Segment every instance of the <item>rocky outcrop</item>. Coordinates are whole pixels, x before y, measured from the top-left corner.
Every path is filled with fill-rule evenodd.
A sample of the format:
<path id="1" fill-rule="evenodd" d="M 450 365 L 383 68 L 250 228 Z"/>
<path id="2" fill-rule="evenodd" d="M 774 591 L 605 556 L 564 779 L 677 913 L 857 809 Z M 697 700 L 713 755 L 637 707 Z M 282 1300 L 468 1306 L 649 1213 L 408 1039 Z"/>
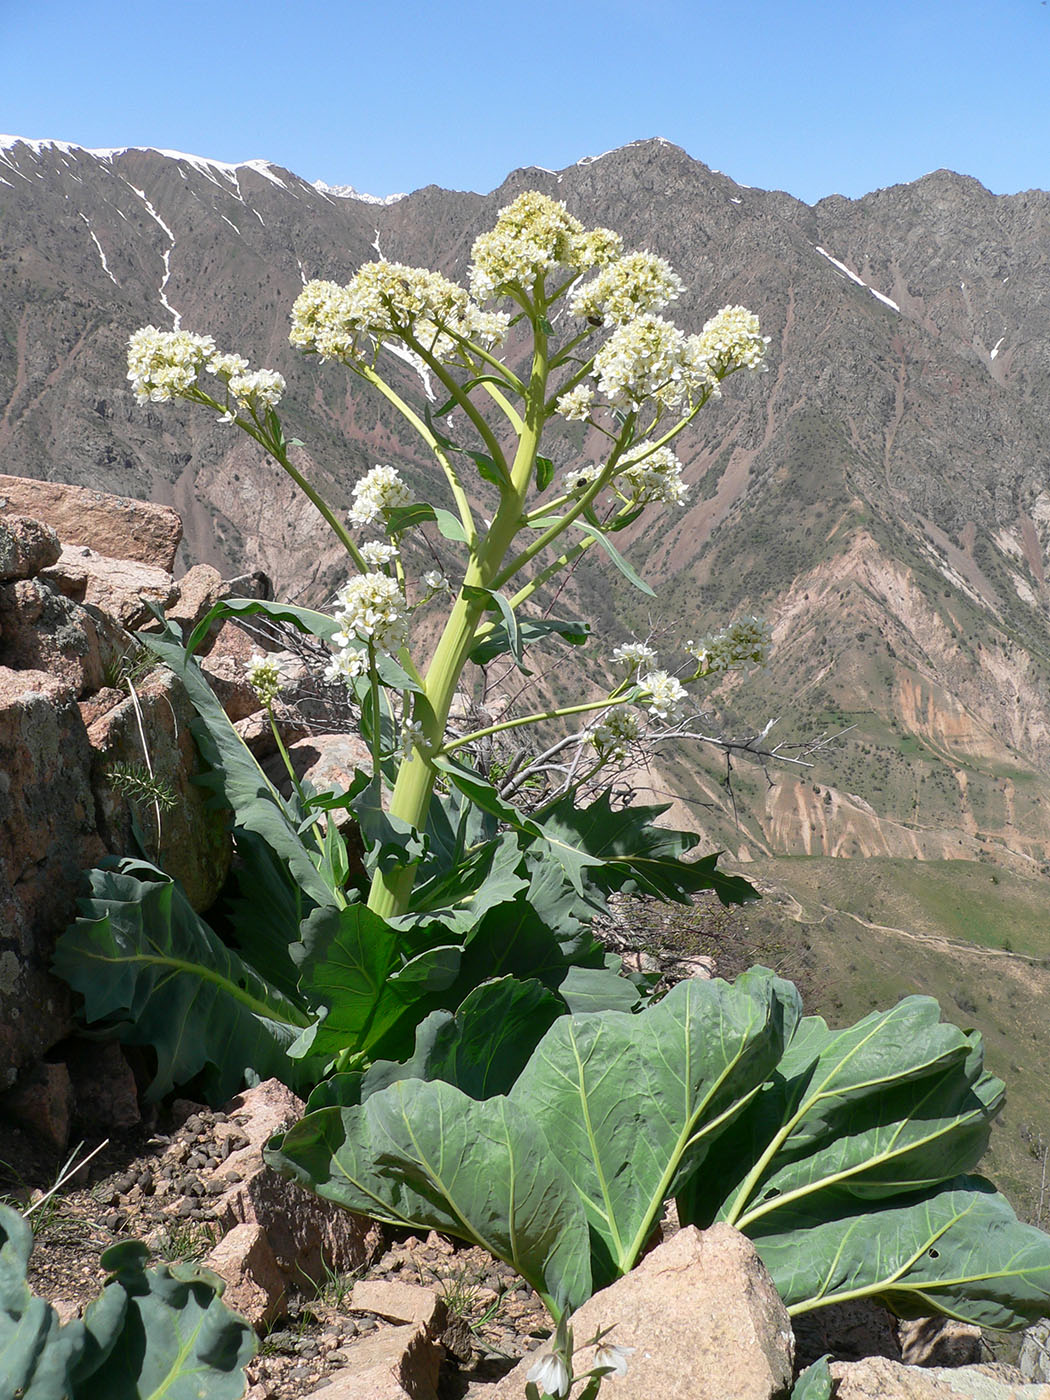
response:
<path id="1" fill-rule="evenodd" d="M 135 850 L 131 821 L 136 818 L 156 858 L 183 883 L 195 908 L 204 909 L 215 899 L 229 867 L 230 845 L 223 817 L 208 808 L 205 791 L 192 780 L 200 765 L 191 734 L 192 707 L 173 674 L 152 663 L 131 629 L 150 619 L 149 599 L 190 629 L 220 596 L 267 593 L 261 575 L 225 584 L 214 569 L 199 566 L 177 582 L 170 573 L 182 527 L 175 512 L 74 487 L 0 477 L 0 595 L 0 1092 L 72 1030 L 70 992 L 48 972 L 54 941 L 73 916 L 84 870 L 107 854 L 123 855 Z M 173 802 L 161 811 L 146 803 L 134 809 L 112 776 L 120 768 L 150 768 Z M 62 1137 L 62 1124 L 49 1118 L 48 1135 Z M 225 636 L 244 635 L 230 624 Z"/>

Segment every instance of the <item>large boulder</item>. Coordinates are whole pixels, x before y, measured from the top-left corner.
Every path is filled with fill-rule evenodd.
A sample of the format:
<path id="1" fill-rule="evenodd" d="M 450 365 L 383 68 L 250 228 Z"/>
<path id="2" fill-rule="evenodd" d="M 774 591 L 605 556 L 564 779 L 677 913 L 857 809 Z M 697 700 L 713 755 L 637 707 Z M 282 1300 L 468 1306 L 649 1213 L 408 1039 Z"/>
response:
<path id="1" fill-rule="evenodd" d="M 580 1344 L 611 1326 L 608 1343 L 634 1350 L 627 1358 L 627 1373 L 615 1379 L 615 1400 L 727 1400 L 780 1400 L 790 1392 L 793 1366 L 793 1337 L 789 1316 L 751 1242 L 726 1224 L 703 1231 L 688 1226 L 645 1257 L 633 1271 L 593 1297 L 571 1317 L 576 1345 L 574 1369 L 578 1374 L 593 1365 L 593 1349 Z M 492 1392 L 492 1400 L 523 1400 L 527 1374 L 544 1348 L 526 1357 Z"/>
<path id="2" fill-rule="evenodd" d="M 0 474 L 0 513 L 27 515 L 50 526 L 65 545 L 85 545 L 108 557 L 139 561 L 171 572 L 174 568 L 176 552 L 182 536 L 182 522 L 177 512 L 170 508 L 72 485 Z"/>

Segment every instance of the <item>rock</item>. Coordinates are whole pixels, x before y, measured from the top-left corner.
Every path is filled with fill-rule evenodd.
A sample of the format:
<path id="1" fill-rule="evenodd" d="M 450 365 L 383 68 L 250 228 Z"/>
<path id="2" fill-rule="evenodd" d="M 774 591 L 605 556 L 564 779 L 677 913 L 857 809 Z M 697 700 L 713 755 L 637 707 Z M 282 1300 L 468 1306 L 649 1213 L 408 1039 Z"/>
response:
<path id="1" fill-rule="evenodd" d="M 55 938 L 75 915 L 75 898 L 82 890 L 82 872 L 106 853 L 95 824 L 95 803 L 89 780 L 91 751 L 71 685 L 39 671 L 14 671 L 0 665 L 0 1090 L 12 1085 L 20 1069 L 36 1060 L 72 1029 L 70 993 L 49 971 Z"/>
<path id="2" fill-rule="evenodd" d="M 31 578 L 59 559 L 61 548 L 57 534 L 46 524 L 30 517 L 19 515 L 0 516 L 0 581 L 6 581 Z"/>
<path id="3" fill-rule="evenodd" d="M 71 545 L 67 543 L 63 547 L 60 563 L 65 569 L 83 570 L 86 575 L 86 585 L 82 600 L 99 608 L 117 620 L 127 629 L 132 630 L 152 621 L 149 602 L 165 608 L 178 599 L 178 587 L 167 571 L 139 561 L 111 557 L 85 545 Z"/>
<path id="4" fill-rule="evenodd" d="M 156 830 L 157 814 L 148 799 L 135 801 L 140 824 L 159 850 L 163 869 L 180 880 L 194 909 L 206 910 L 216 898 L 229 869 L 232 847 L 224 813 L 210 807 L 208 791 L 192 780 L 201 764 L 190 726 L 196 714 L 179 680 L 165 668 L 157 668 L 136 680 L 134 691 L 95 720 L 87 731 L 92 749 L 91 775 L 99 832 L 112 852 L 135 850 L 129 797 L 108 777 L 117 763 L 143 768 L 147 751 L 154 774 L 175 796 L 175 806 L 161 809 L 159 844 Z"/>
<path id="5" fill-rule="evenodd" d="M 205 1265 L 223 1278 L 227 1285 L 223 1297 L 225 1304 L 240 1313 L 261 1332 L 282 1314 L 287 1294 L 287 1286 L 264 1231 L 258 1224 L 244 1223 L 234 1227 L 206 1257 Z"/>
<path id="6" fill-rule="evenodd" d="M 108 494 L 77 486 L 0 474 L 0 510 L 5 514 L 26 514 L 49 525 L 64 543 L 88 545 L 109 557 L 133 560 L 172 572 L 182 532 L 182 522 L 177 512 L 168 507 Z"/>
<path id="7" fill-rule="evenodd" d="M 269 719 L 264 711 L 257 711 L 247 717 L 234 723 L 234 728 L 251 753 L 260 761 L 278 752 Z M 283 743 L 288 747 L 308 735 L 308 727 L 299 717 L 277 713 L 276 718 L 277 727 Z"/>
<path id="8" fill-rule="evenodd" d="M 1024 1332 L 1018 1360 L 1018 1367 L 1027 1381 L 1050 1382 L 1050 1319 L 1043 1318 Z"/>
<path id="9" fill-rule="evenodd" d="M 750 1241 L 727 1225 L 717 1225 L 703 1232 L 690 1225 L 648 1255 L 633 1271 L 593 1297 L 573 1315 L 572 1324 L 578 1342 L 615 1323 L 609 1343 L 634 1347 L 625 1376 L 615 1378 L 615 1400 L 727 1400 L 772 1400 L 789 1392 L 792 1374 L 793 1338 L 788 1314 Z M 537 1359 L 538 1352 L 528 1356 L 492 1390 L 492 1400 L 523 1400 L 527 1372 Z M 588 1370 L 592 1349 L 578 1348 L 575 1369 Z"/>
<path id="10" fill-rule="evenodd" d="M 125 653 L 135 645 L 130 637 L 118 623 L 103 613 L 70 600 L 41 577 L 0 584 L 0 664 L 15 670 L 42 670 L 72 685 L 79 697 L 102 687 Z"/>
<path id="11" fill-rule="evenodd" d="M 898 1328 L 902 1360 L 905 1364 L 923 1367 L 958 1367 L 979 1363 L 982 1358 L 982 1335 L 980 1327 L 941 1316 L 900 1321 Z"/>
<path id="12" fill-rule="evenodd" d="M 166 617 L 180 624 L 185 638 L 209 610 L 222 598 L 230 595 L 220 573 L 210 565 L 200 564 L 190 568 L 177 583 L 177 598 L 166 610 Z"/>
<path id="13" fill-rule="evenodd" d="M 74 1040 L 66 1048 L 66 1062 L 72 1082 L 76 1122 L 89 1130 L 106 1132 L 133 1126 L 141 1121 L 135 1076 L 118 1042 L 112 1041 L 102 1043 Z"/>
<path id="14" fill-rule="evenodd" d="M 319 791 L 331 789 L 349 789 L 355 777 L 355 770 L 371 771 L 371 758 L 367 744 L 356 734 L 335 733 L 331 734 L 315 734 L 298 740 L 289 746 L 288 753 L 297 778 L 310 784 Z M 261 765 L 272 783 L 287 795 L 291 786 L 280 755 L 274 755 Z"/>
<path id="15" fill-rule="evenodd" d="M 406 1283 L 377 1280 L 361 1280 L 353 1286 L 350 1306 L 353 1311 L 369 1312 L 395 1323 L 408 1323 L 424 1327 L 430 1336 L 439 1335 L 447 1322 L 447 1309 L 444 1299 L 433 1289 Z"/>
<path id="16" fill-rule="evenodd" d="M 321 1284 L 329 1271 L 340 1273 L 362 1268 L 376 1256 L 381 1244 L 381 1228 L 369 1219 L 341 1209 L 278 1175 L 263 1163 L 261 1153 L 266 1140 L 301 1118 L 305 1105 L 286 1087 L 273 1078 L 234 1098 L 224 1110 L 237 1122 L 250 1144 L 230 1154 L 215 1174 L 221 1178 L 237 1172 L 242 1179 L 214 1202 L 215 1217 L 225 1230 L 243 1222 L 261 1225 L 286 1280 L 299 1288 L 306 1279 Z"/>
<path id="17" fill-rule="evenodd" d="M 438 1380 L 442 1356 L 440 1345 L 430 1339 L 423 1328 L 409 1325 L 384 1329 L 354 1344 L 349 1352 L 349 1360 L 323 1387 L 311 1393 L 310 1400 L 436 1400 Z"/>
<path id="18" fill-rule="evenodd" d="M 41 1062 L 33 1066 L 4 1097 L 3 1104 L 5 1111 L 20 1122 L 30 1127 L 42 1138 L 60 1151 L 64 1150 L 68 1144 L 74 1104 L 72 1083 L 66 1065 Z"/>
<path id="19" fill-rule="evenodd" d="M 260 702 L 247 677 L 247 660 L 243 661 L 224 653 L 218 654 L 213 652 L 201 658 L 200 664 L 215 694 L 228 718 L 234 722 L 244 719 L 260 710 Z"/>
<path id="20" fill-rule="evenodd" d="M 1025 1384 L 1016 1368 L 996 1365 L 930 1369 L 911 1366 L 882 1357 L 874 1357 L 855 1362 L 832 1362 L 830 1369 L 836 1388 L 836 1400 L 961 1400 L 1045 1400 L 1050 1400 L 1050 1386 Z"/>
<path id="21" fill-rule="evenodd" d="M 676 972 L 683 978 L 699 978 L 705 980 L 712 980 L 717 974 L 717 964 L 714 957 L 707 955 L 691 955 L 677 960 L 676 965 Z"/>
<path id="22" fill-rule="evenodd" d="M 39 576 L 65 597 L 77 602 L 83 602 L 86 596 L 88 581 L 88 572 L 86 568 L 67 559 L 41 570 Z"/>

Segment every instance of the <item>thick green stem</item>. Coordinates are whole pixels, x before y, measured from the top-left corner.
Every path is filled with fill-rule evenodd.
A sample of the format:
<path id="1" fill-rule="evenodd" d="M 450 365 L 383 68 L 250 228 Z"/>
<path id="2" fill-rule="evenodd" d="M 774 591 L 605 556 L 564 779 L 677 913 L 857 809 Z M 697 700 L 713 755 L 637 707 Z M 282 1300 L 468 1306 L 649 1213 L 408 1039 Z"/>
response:
<path id="1" fill-rule="evenodd" d="M 518 531 L 525 501 L 533 478 L 536 456 L 545 421 L 544 404 L 548 367 L 547 337 L 539 324 L 543 313 L 542 304 L 534 321 L 534 345 L 532 369 L 525 399 L 525 412 L 508 484 L 502 488 L 500 505 L 485 538 L 471 557 L 460 593 L 447 620 L 424 681 L 425 704 L 416 706 L 428 752 L 415 751 L 412 758 L 402 762 L 391 799 L 389 813 L 419 830 L 424 828 L 437 771 L 431 757 L 442 747 L 450 707 L 484 612 L 483 603 L 466 597 L 467 588 L 490 588 Z M 413 867 L 403 867 L 389 872 L 375 871 L 367 907 L 382 917 L 394 917 L 406 910 L 414 880 Z"/>

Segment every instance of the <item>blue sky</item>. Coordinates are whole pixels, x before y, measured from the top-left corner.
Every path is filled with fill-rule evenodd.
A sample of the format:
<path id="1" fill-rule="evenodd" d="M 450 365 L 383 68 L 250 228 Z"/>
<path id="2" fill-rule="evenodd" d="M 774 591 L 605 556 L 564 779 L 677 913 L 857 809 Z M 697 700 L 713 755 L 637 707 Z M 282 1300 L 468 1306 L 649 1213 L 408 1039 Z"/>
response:
<path id="1" fill-rule="evenodd" d="M 415 0 L 260 0 L 131 7 L 105 0 L 0 0 L 4 79 L 0 91 L 0 131 L 97 147 L 151 145 L 235 162 L 262 155 L 306 177 L 382 195 L 430 184 L 487 191 L 518 165 L 562 166 L 638 138 L 661 135 L 744 184 L 785 190 L 809 202 L 834 192 L 853 196 L 945 166 L 976 177 L 997 194 L 1050 185 L 1050 6 L 1038 0 L 881 0 L 728 0 L 648 0 L 644 3 L 469 0 L 447 7 Z"/>

